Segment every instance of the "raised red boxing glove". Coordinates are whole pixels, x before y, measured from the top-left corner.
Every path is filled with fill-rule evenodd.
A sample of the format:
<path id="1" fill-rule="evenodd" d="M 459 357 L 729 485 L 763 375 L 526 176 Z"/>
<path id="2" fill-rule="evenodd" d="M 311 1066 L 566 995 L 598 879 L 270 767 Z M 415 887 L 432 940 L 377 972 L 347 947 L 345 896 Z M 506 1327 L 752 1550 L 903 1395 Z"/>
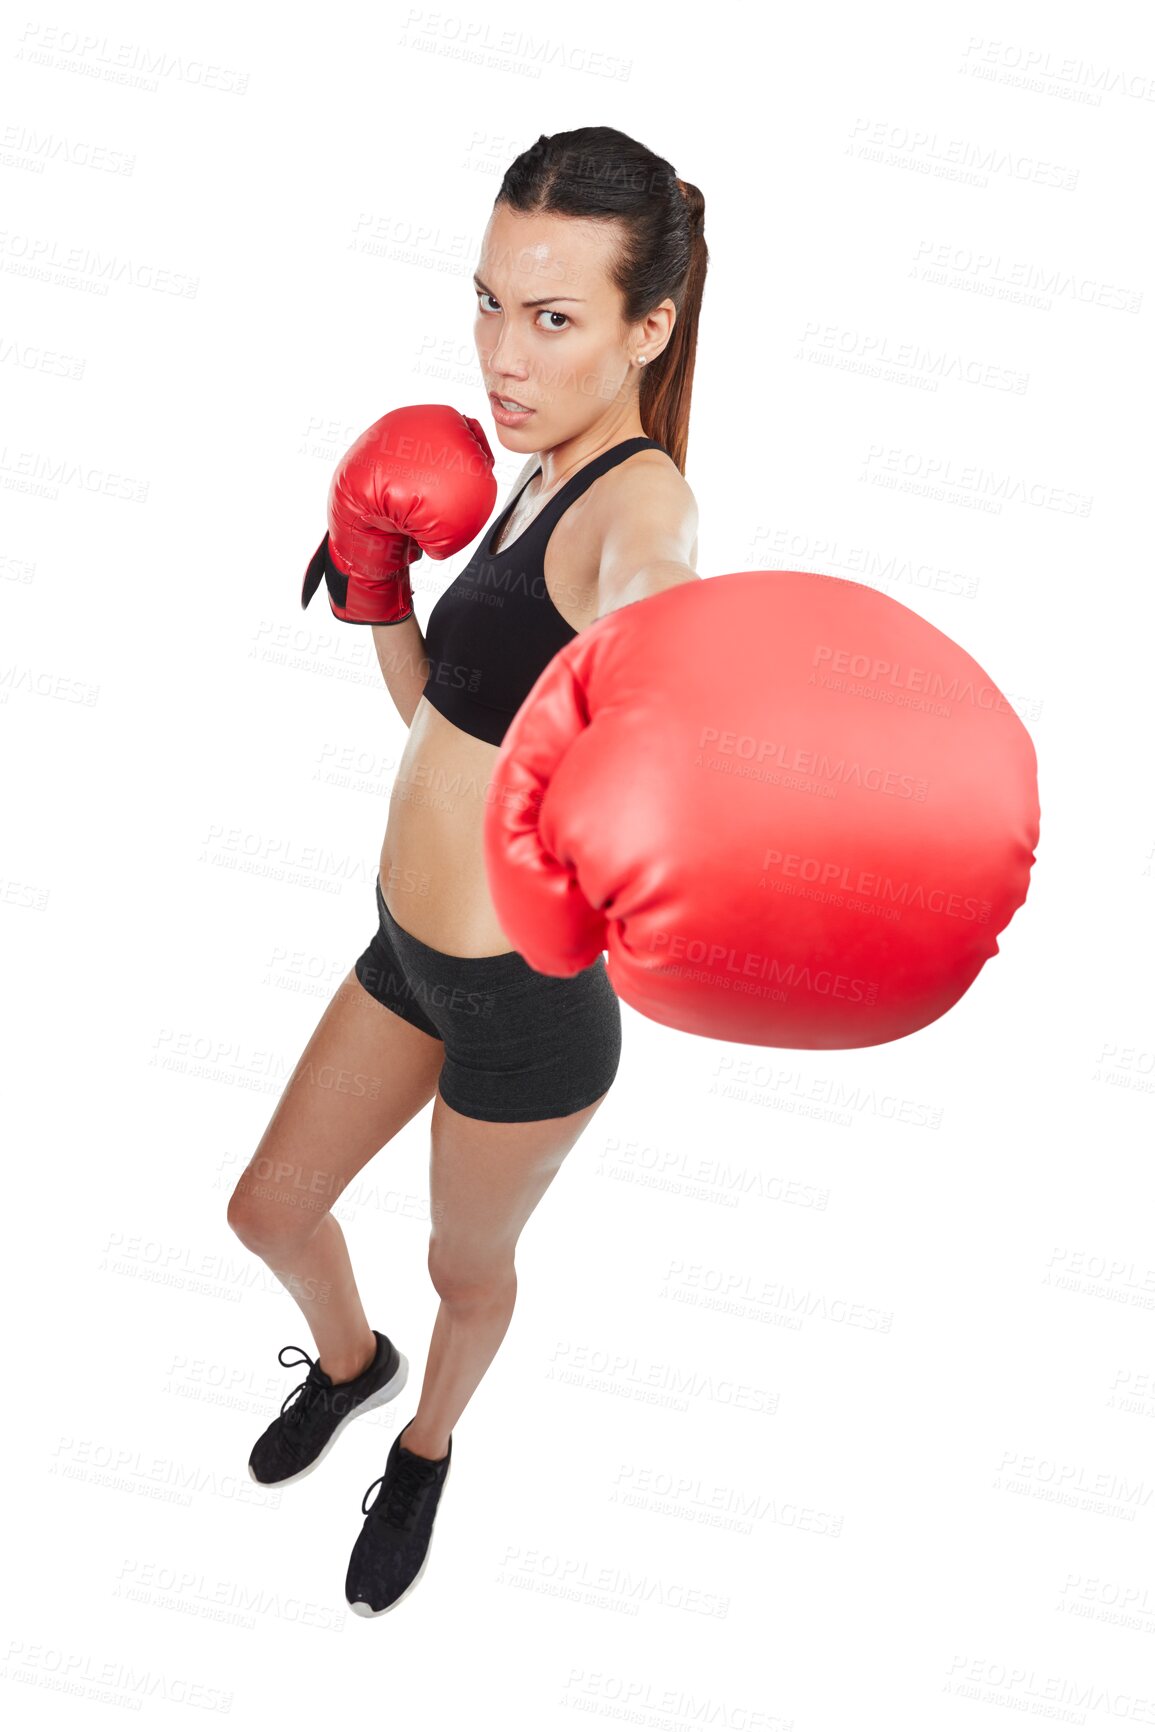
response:
<path id="1" fill-rule="evenodd" d="M 997 937 L 1026 896 L 1039 828 L 1036 759 L 1028 732 L 1004 696 L 968 653 L 909 608 L 868 586 L 812 573 L 757 571 L 686 582 L 604 615 L 551 658 L 512 721 L 495 762 L 482 826 L 488 880 L 501 927 L 532 968 L 551 975 L 573 975 L 607 950 L 610 981 L 621 998 L 655 1022 L 714 1038 L 786 1048 L 853 1048 L 893 1041 L 930 1024 L 957 1002 L 998 947 Z"/>
<path id="2" fill-rule="evenodd" d="M 328 530 L 307 568 L 300 603 L 305 609 L 324 577 L 333 615 L 350 623 L 396 624 L 413 613 L 409 566 L 424 553 L 443 560 L 467 545 L 487 522 L 497 497 L 493 454 L 480 423 L 447 405 L 425 404 L 392 410 L 367 429 L 346 452 L 333 475 L 328 498 Z"/>

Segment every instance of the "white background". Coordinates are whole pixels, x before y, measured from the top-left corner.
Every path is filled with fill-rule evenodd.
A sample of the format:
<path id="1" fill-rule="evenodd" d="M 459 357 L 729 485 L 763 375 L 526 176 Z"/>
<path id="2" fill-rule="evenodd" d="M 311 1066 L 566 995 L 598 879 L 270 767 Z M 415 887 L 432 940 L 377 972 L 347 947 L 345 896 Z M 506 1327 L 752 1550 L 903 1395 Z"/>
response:
<path id="1" fill-rule="evenodd" d="M 646 9 L 505 5 L 481 16 L 392 5 L 276 8 L 213 4 L 16 9 L 0 32 L 0 502 L 5 818 L 0 873 L 7 1068 L 7 1526 L 5 1675 L 19 1724 L 120 1724 L 126 1705 L 156 1723 L 308 1726 L 329 1712 L 400 1726 L 585 1727 L 597 1716 L 655 1728 L 1013 1728 L 1030 1715 L 1100 1728 L 1155 1723 L 1155 1388 L 1150 937 L 1155 829 L 1150 803 L 1151 170 L 1155 122 L 1155 38 L 1135 5 Z M 446 400 L 490 429 L 502 499 L 521 465 L 499 449 L 475 363 L 469 279 L 503 168 L 538 135 L 590 123 L 630 131 L 703 189 L 710 251 L 687 468 L 701 508 L 700 572 L 803 566 L 875 583 L 962 643 L 1019 708 L 1039 751 L 1042 833 L 1029 895 L 972 990 L 943 1020 L 891 1046 L 831 1054 L 734 1047 L 652 1025 L 628 1008 L 619 1080 L 522 1236 L 512 1328 L 462 1420 L 426 1577 L 393 1616 L 362 1623 L 342 1596 L 362 1495 L 415 1402 L 437 1298 L 426 1276 L 428 1111 L 386 1148 L 338 1204 L 371 1322 L 395 1337 L 413 1366 L 400 1401 L 351 1428 L 316 1475 L 277 1494 L 248 1480 L 249 1447 L 301 1375 L 276 1364 L 282 1343 L 314 1348 L 293 1301 L 227 1228 L 225 1204 L 326 1001 L 373 931 L 376 863 L 403 732 L 363 631 L 299 606 L 300 575 L 322 532 L 329 472 L 358 431 L 395 404 Z M 414 572 L 420 622 L 465 557 Z"/>

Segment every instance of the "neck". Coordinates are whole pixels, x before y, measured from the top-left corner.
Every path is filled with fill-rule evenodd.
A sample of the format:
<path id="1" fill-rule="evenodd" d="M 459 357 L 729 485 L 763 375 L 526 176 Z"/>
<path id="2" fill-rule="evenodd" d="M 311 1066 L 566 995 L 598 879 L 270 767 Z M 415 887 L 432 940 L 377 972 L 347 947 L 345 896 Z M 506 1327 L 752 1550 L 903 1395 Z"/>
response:
<path id="1" fill-rule="evenodd" d="M 527 490 L 537 495 L 551 493 L 562 486 L 575 473 L 604 452 L 632 438 L 646 436 L 639 417 L 635 414 L 625 417 L 611 428 L 602 426 L 587 431 L 537 454 L 542 469 L 536 480 L 536 487 L 531 483 Z"/>

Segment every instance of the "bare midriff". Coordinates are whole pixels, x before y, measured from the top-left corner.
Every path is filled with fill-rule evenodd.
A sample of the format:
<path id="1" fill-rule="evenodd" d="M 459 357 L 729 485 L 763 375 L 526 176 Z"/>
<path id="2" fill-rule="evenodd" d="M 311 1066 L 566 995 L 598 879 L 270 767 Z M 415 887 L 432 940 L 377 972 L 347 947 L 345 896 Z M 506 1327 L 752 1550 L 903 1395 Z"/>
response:
<path id="1" fill-rule="evenodd" d="M 487 795 L 499 747 L 462 731 L 422 696 L 413 715 L 405 750 L 394 781 L 380 861 L 380 882 L 385 902 L 399 925 L 418 940 L 451 956 L 480 957 L 507 953 L 515 947 L 499 923 L 489 889 L 482 842 Z M 597 618 L 596 573 L 586 493 L 561 517 L 547 545 L 544 576 L 549 593 L 562 616 L 578 631 Z M 532 519 L 515 513 L 503 528 L 502 545 L 508 545 Z"/>
<path id="2" fill-rule="evenodd" d="M 421 696 L 411 724 L 405 751 L 394 781 L 379 870 L 383 899 L 401 927 L 424 943 L 451 955 L 475 957 L 505 953 L 514 947 L 499 925 L 489 890 L 482 848 L 482 827 L 486 792 L 499 748 L 463 732 Z"/>

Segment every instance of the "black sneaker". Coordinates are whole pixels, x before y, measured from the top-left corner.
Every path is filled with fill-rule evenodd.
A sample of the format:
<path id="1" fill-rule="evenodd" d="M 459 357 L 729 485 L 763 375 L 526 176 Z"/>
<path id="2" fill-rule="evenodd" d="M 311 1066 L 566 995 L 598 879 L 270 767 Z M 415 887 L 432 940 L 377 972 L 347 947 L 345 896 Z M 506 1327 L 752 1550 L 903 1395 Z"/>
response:
<path id="1" fill-rule="evenodd" d="M 322 1461 L 338 1435 L 352 1417 L 388 1402 L 405 1386 L 409 1364 L 386 1336 L 375 1330 L 377 1356 L 363 1372 L 351 1380 L 336 1383 L 299 1347 L 285 1346 L 278 1355 L 281 1365 L 292 1366 L 306 1363 L 311 1367 L 304 1381 L 285 1400 L 280 1413 L 256 1442 L 249 1460 L 249 1476 L 262 1485 L 287 1484 L 308 1474 Z M 296 1351 L 302 1358 L 290 1361 L 283 1360 L 284 1351 Z"/>
<path id="2" fill-rule="evenodd" d="M 361 1504 L 366 1518 L 349 1560 L 345 1591 L 347 1601 L 358 1616 L 373 1617 L 395 1606 L 418 1584 L 427 1562 L 435 1516 L 450 1466 L 452 1435 L 446 1455 L 436 1462 L 409 1452 L 400 1442 L 407 1425 L 392 1443 L 384 1474 L 367 1489 Z M 366 1500 L 376 1485 L 382 1489 L 366 1513 Z"/>

